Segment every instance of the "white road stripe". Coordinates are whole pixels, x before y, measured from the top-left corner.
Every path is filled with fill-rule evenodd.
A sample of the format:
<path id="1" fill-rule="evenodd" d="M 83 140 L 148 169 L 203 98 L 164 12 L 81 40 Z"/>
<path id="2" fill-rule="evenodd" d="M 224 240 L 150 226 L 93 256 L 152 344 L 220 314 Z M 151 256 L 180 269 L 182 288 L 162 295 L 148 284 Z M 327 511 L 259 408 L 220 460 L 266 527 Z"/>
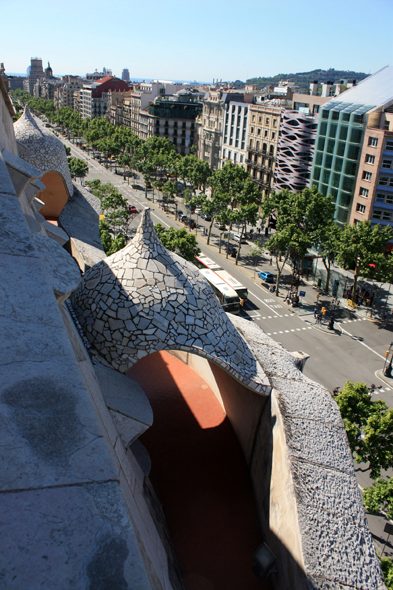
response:
<path id="1" fill-rule="evenodd" d="M 371 351 L 380 358 L 385 361 L 385 357 L 381 355 L 374 350 L 366 344 L 363 342 L 359 340 L 352 334 L 347 331 L 340 326 L 340 327 L 342 331 L 343 332 L 347 334 L 357 341 L 357 342 L 365 347 Z"/>
<path id="2" fill-rule="evenodd" d="M 158 216 L 153 213 L 151 213 L 151 216 L 153 216 L 157 219 L 158 219 L 159 222 L 164 224 L 165 226 L 169 228 L 171 226 L 165 222 L 158 217 Z"/>
<path id="3" fill-rule="evenodd" d="M 273 309 L 260 298 L 254 294 L 254 293 L 249 290 L 249 293 L 254 297 L 257 299 L 267 307 L 269 308 L 269 310 L 277 316 L 280 316 L 280 314 Z"/>

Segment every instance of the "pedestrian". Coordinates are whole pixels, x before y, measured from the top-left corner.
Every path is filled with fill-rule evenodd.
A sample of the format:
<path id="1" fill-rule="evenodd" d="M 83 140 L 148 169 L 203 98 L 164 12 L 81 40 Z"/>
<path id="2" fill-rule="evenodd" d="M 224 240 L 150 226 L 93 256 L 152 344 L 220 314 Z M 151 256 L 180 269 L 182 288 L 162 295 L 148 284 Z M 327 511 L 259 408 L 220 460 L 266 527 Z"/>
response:
<path id="1" fill-rule="evenodd" d="M 272 258 L 271 256 L 269 263 L 269 265 L 272 265 Z"/>
<path id="2" fill-rule="evenodd" d="M 260 227 L 258 227 L 257 232 L 258 230 L 258 235 L 259 235 L 261 231 Z"/>
<path id="3" fill-rule="evenodd" d="M 265 230 L 265 237 L 269 236 L 268 235 L 268 227 L 266 227 Z"/>
<path id="4" fill-rule="evenodd" d="M 318 313 L 318 309 L 316 306 L 314 309 L 314 317 L 316 320 Z"/>

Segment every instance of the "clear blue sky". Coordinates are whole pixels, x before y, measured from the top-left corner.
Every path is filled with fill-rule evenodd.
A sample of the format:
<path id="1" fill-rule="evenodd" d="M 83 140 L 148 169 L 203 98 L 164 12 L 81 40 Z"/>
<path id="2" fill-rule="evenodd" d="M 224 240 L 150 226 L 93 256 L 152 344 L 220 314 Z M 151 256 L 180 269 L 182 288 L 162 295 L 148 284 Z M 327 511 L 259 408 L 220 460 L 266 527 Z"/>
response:
<path id="1" fill-rule="evenodd" d="M 393 0 L 331 0 L 323 2 L 316 0 L 180 0 L 119 0 L 112 2 L 101 0 L 72 0 L 62 3 L 44 0 L 18 0 L 17 4 L 1 1 L 0 61 L 4 61 L 6 71 L 25 73 L 31 57 L 36 56 L 50 62 L 55 75 L 68 74 L 84 74 L 103 67 L 112 68 L 114 75 L 120 75 L 124 67 L 129 68 L 131 77 L 209 81 L 214 77 L 229 80 L 329 68 L 360 71 L 372 74 L 386 64 L 393 65 L 393 43 L 392 36 Z"/>

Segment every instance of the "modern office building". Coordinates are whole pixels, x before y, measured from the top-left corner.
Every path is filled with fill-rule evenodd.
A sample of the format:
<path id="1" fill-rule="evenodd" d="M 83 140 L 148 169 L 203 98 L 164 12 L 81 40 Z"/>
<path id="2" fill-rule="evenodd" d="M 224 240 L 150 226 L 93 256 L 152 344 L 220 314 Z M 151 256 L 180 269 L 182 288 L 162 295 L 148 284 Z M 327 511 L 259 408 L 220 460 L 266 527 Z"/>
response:
<path id="1" fill-rule="evenodd" d="M 34 87 L 37 81 L 45 78 L 45 75 L 42 64 L 42 59 L 36 57 L 31 59 L 31 64 L 28 69 L 29 73 L 23 84 L 24 90 L 32 95 L 34 91 Z"/>
<path id="2" fill-rule="evenodd" d="M 330 101 L 321 107 L 311 177 L 311 185 L 316 185 L 323 194 L 331 194 L 336 205 L 335 216 L 337 223 L 342 224 L 370 218 L 376 222 L 391 223 L 391 213 L 387 213 L 393 206 L 387 199 L 393 192 L 393 184 L 391 163 L 393 153 L 391 149 L 393 101 L 393 67 L 387 66 Z"/>
<path id="3" fill-rule="evenodd" d="M 131 81 L 130 80 L 129 70 L 125 68 L 122 72 L 122 80 L 127 82 Z"/>

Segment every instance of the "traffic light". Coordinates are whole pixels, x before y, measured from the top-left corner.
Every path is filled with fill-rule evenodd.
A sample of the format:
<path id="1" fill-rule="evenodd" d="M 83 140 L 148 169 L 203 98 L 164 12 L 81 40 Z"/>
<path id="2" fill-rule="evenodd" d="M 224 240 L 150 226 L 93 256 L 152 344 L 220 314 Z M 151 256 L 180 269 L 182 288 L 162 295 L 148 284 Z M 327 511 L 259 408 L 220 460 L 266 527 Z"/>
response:
<path id="1" fill-rule="evenodd" d="M 324 307 L 322 307 L 321 311 L 324 316 L 326 313 L 326 308 Z"/>

